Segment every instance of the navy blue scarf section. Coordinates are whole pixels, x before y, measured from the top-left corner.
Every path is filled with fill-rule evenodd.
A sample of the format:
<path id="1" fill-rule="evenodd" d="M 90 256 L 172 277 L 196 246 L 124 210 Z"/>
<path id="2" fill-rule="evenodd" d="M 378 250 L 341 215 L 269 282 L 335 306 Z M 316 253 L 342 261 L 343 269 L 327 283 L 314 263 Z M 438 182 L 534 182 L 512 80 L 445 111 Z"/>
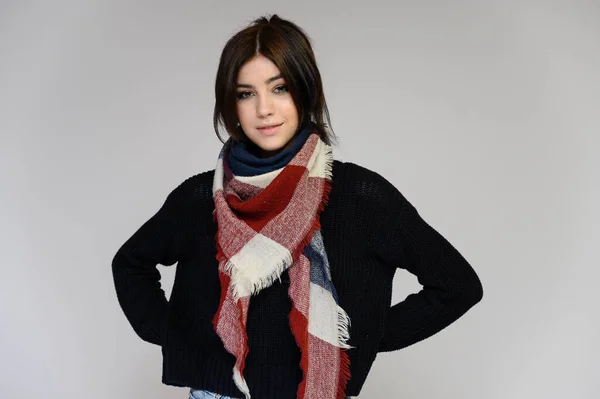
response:
<path id="1" fill-rule="evenodd" d="M 265 158 L 261 158 L 249 151 L 247 143 L 232 141 L 230 150 L 227 159 L 228 165 L 235 176 L 254 176 L 266 173 L 282 168 L 288 164 L 299 151 L 305 143 L 313 130 L 310 126 L 306 126 L 293 138 L 289 147 L 273 156 Z"/>

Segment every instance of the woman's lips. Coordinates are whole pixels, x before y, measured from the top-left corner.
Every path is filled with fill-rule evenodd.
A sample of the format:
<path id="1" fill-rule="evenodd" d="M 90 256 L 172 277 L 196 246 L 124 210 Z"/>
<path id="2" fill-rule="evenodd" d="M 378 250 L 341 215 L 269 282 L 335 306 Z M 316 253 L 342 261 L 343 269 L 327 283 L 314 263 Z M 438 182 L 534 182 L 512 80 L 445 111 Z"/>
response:
<path id="1" fill-rule="evenodd" d="M 262 133 L 266 135 L 270 135 L 274 134 L 277 130 L 282 124 L 264 128 L 258 128 L 258 130 Z"/>

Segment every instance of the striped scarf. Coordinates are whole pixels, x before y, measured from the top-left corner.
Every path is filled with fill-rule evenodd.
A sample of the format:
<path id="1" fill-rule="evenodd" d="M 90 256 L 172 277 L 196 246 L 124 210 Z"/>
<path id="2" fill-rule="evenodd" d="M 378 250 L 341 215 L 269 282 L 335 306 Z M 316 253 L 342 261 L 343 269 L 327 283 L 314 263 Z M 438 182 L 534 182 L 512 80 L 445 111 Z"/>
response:
<path id="1" fill-rule="evenodd" d="M 213 320 L 213 324 L 227 351 L 234 355 L 236 360 L 233 370 L 233 381 L 247 399 L 252 397 L 243 374 L 245 358 L 249 350 L 247 343 L 246 326 L 250 297 L 274 283 L 287 268 L 290 276 L 289 296 L 293 305 L 289 316 L 291 329 L 301 353 L 302 380 L 298 388 L 297 399 L 341 399 L 345 397 L 345 387 L 350 376 L 348 355 L 349 317 L 339 305 L 335 289 L 331 281 L 331 275 L 320 229 L 319 215 L 326 205 L 330 191 L 333 159 L 332 150 L 314 131 L 308 137 L 300 149 L 285 166 L 269 172 L 251 176 L 235 176 L 227 162 L 232 143 L 231 139 L 225 143 L 218 158 L 213 185 L 215 208 L 214 217 L 218 224 L 216 243 L 221 292 L 219 308 Z"/>

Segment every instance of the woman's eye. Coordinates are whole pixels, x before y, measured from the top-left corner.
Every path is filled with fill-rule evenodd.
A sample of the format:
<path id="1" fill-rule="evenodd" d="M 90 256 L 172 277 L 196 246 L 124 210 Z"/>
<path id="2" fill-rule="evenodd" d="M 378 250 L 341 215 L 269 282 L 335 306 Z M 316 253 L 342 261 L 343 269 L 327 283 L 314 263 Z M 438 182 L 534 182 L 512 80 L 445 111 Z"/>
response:
<path id="1" fill-rule="evenodd" d="M 243 99 L 248 98 L 251 94 L 251 92 L 247 91 L 243 91 L 245 92 L 238 92 L 236 96 L 238 100 L 239 99 Z"/>
<path id="2" fill-rule="evenodd" d="M 274 90 L 278 93 L 287 92 L 288 90 L 286 85 L 279 85 L 281 86 L 277 86 Z"/>

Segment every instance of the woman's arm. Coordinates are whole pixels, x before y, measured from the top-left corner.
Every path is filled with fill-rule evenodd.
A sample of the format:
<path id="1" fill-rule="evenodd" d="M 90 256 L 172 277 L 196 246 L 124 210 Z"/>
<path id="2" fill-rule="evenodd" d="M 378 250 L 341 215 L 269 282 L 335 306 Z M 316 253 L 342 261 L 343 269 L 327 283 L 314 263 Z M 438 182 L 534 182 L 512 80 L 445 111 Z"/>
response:
<path id="1" fill-rule="evenodd" d="M 181 211 L 178 190 L 176 188 L 168 197 L 158 212 L 147 221 L 123 244 L 114 257 L 112 263 L 112 270 L 114 283 L 119 303 L 134 331 L 145 341 L 159 345 L 163 343 L 168 303 L 160 282 L 160 274 L 157 268 L 157 264 L 172 265 L 177 261 L 182 249 L 181 226 Z"/>
<path id="2" fill-rule="evenodd" d="M 381 232 L 382 242 L 377 249 L 380 256 L 390 265 L 404 269 L 416 276 L 423 289 L 417 293 L 410 294 L 402 301 L 389 308 L 385 333 L 379 347 L 380 352 L 397 350 L 411 345 L 435 334 L 454 322 L 482 299 L 483 291 L 480 279 L 465 258 L 439 233 L 425 221 L 421 217 L 413 205 L 390 183 L 384 180 L 381 189 L 385 221 L 385 227 Z"/>

